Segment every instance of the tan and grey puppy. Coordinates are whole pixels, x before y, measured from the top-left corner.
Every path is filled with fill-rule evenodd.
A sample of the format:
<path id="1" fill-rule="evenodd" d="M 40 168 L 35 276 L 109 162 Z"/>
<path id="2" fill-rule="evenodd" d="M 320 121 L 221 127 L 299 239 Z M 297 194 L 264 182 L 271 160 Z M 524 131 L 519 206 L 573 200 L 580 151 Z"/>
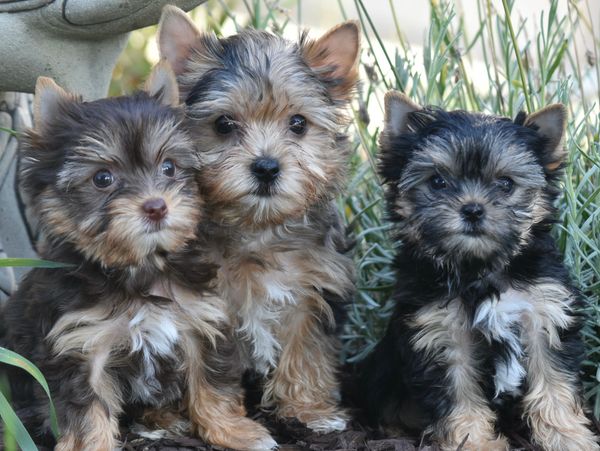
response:
<path id="1" fill-rule="evenodd" d="M 145 91 L 129 96 L 84 102 L 65 92 L 50 79 L 40 77 L 36 89 L 35 129 L 26 133 L 20 179 L 38 214 L 45 241 L 41 257 L 71 265 L 60 269 L 35 269 L 28 274 L 1 313 L 3 344 L 33 361 L 46 376 L 57 408 L 62 435 L 55 448 L 60 451 L 111 450 L 117 446 L 119 415 L 134 406 L 158 409 L 181 403 L 194 432 L 212 444 L 241 449 L 264 449 L 276 444 L 263 427 L 244 416 L 236 370 L 230 373 L 230 340 L 223 339 L 228 327 L 225 305 L 212 291 L 216 268 L 204 258 L 205 248 L 194 232 L 201 217 L 202 196 L 195 176 L 199 163 L 187 133 L 181 128 L 182 115 L 175 76 L 165 62 L 153 71 Z M 11 379 L 15 401 L 31 407 L 33 381 L 16 374 Z M 34 406 L 39 414 L 31 426 L 43 435 L 48 431 L 47 404 L 41 391 Z"/>
<path id="2" fill-rule="evenodd" d="M 296 44 L 264 31 L 248 30 L 222 40 L 211 34 L 200 33 L 181 10 L 168 6 L 164 11 L 159 28 L 159 49 L 176 71 L 182 99 L 186 106 L 187 123 L 203 163 L 201 176 L 207 213 L 211 221 L 202 231 L 211 240 L 213 257 L 221 267 L 219 274 L 220 290 L 229 303 L 232 318 L 237 322 L 240 348 L 247 357 L 247 365 L 266 376 L 263 405 L 275 405 L 280 416 L 297 418 L 316 431 L 340 430 L 346 426 L 346 416 L 338 407 L 336 315 L 343 311 L 342 303 L 353 295 L 353 263 L 345 253 L 347 246 L 343 225 L 333 201 L 344 182 L 350 149 L 344 130 L 348 123 L 346 110 L 357 80 L 357 65 L 359 49 L 359 28 L 355 22 L 342 23 L 314 42 L 303 35 Z"/>

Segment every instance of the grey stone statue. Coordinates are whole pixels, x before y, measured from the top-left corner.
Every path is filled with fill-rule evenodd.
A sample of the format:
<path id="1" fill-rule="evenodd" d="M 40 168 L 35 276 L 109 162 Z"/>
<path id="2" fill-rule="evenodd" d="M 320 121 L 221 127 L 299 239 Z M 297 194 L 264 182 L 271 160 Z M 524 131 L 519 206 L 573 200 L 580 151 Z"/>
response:
<path id="1" fill-rule="evenodd" d="M 207 0 L 0 0 L 0 127 L 20 132 L 32 124 L 31 97 L 37 77 L 41 75 L 54 78 L 61 86 L 88 99 L 100 98 L 107 94 L 110 78 L 117 59 L 126 44 L 130 31 L 156 23 L 165 4 L 174 4 L 187 11 Z M 18 162 L 18 138 L 0 129 L 0 257 L 34 257 L 35 225 L 31 214 L 28 222 L 25 201 L 20 198 L 17 188 L 16 169 Z M 0 302 L 14 290 L 18 279 L 27 269 L 0 268 Z"/>

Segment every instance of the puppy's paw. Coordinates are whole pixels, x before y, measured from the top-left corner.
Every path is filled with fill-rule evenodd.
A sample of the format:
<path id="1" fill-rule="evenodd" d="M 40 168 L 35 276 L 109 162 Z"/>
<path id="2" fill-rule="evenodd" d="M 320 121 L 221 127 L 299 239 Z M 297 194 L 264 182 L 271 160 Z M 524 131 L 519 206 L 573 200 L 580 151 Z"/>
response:
<path id="1" fill-rule="evenodd" d="M 600 448 L 596 437 L 587 428 L 578 430 L 573 427 L 564 427 L 560 429 L 548 428 L 543 435 L 538 429 L 534 438 L 534 442 L 545 450 L 552 451 L 577 451 L 581 450 L 598 451 Z"/>
<path id="2" fill-rule="evenodd" d="M 311 406 L 305 405 L 298 407 L 288 405 L 278 409 L 278 416 L 290 418 L 294 417 L 306 425 L 310 429 L 319 433 L 327 433 L 345 430 L 348 420 L 346 413 L 331 405 Z"/>
<path id="3" fill-rule="evenodd" d="M 268 450 L 273 450 L 278 449 L 278 444 L 271 436 L 258 440 L 253 443 L 247 448 L 249 451 Z"/>
<path id="4" fill-rule="evenodd" d="M 460 442 L 442 443 L 441 448 L 445 451 L 455 451 L 458 449 L 466 451 L 507 451 L 510 449 L 508 440 L 503 436 L 501 435 L 494 439 L 471 436 L 469 434 L 469 437 Z"/>
<path id="5" fill-rule="evenodd" d="M 79 437 L 72 433 L 68 433 L 62 435 L 56 444 L 54 450 L 57 451 L 110 451 L 115 450 L 120 448 L 120 444 L 113 436 L 106 435 L 98 440 L 94 441 L 85 436 Z"/>
<path id="6" fill-rule="evenodd" d="M 316 432 L 323 433 L 328 433 L 338 431 L 343 431 L 346 427 L 347 423 L 347 419 L 342 415 L 331 415 L 329 416 L 325 416 L 318 418 L 313 419 L 306 422 L 307 427 Z"/>
<path id="7" fill-rule="evenodd" d="M 234 449 L 248 451 L 269 450 L 277 448 L 277 444 L 266 428 L 257 422 L 245 417 L 231 419 L 227 422 L 220 422 L 217 424 L 206 425 L 199 433 L 202 438 L 211 444 Z"/>

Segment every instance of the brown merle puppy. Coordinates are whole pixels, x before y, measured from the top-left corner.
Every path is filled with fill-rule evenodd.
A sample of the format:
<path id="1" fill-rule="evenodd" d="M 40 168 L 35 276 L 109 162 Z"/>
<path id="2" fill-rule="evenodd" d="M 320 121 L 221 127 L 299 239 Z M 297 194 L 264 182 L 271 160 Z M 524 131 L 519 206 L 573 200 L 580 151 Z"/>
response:
<path id="1" fill-rule="evenodd" d="M 247 365 L 266 376 L 263 405 L 276 404 L 278 415 L 297 418 L 316 431 L 340 430 L 345 427 L 346 415 L 338 408 L 336 313 L 342 311 L 342 301 L 350 298 L 353 291 L 352 260 L 344 253 L 347 248 L 343 225 L 333 202 L 343 183 L 350 152 L 348 140 L 343 133 L 349 121 L 345 111 L 356 82 L 359 45 L 359 28 L 353 21 L 337 26 L 315 42 L 303 36 L 297 44 L 266 32 L 249 30 L 221 40 L 213 35 L 200 33 L 180 9 L 166 7 L 159 28 L 159 51 L 174 67 L 186 109 L 187 123 L 203 162 L 201 177 L 205 197 L 207 214 L 212 222 L 202 232 L 210 238 L 213 256 L 220 266 L 219 277 L 220 291 L 230 304 L 231 316 L 237 323 L 240 347 L 247 356 Z"/>
<path id="2" fill-rule="evenodd" d="M 581 338 L 581 300 L 571 283 L 550 233 L 555 214 L 553 204 L 559 192 L 557 187 L 566 154 L 562 144 L 566 115 L 563 105 L 552 105 L 531 115 L 519 114 L 514 121 L 494 116 L 418 106 L 401 94 L 392 92 L 386 96 L 385 128 L 381 137 L 381 173 L 387 185 L 388 211 L 401 242 L 395 263 L 398 278 L 394 296 L 397 304 L 385 336 L 362 367 L 363 401 L 369 417 L 388 426 L 403 426 L 424 430 L 445 449 L 454 450 L 466 439 L 463 449 L 507 449 L 508 443 L 498 427 L 506 416 L 515 416 L 529 427 L 533 442 L 547 450 L 586 450 L 599 449 L 584 410 L 579 373 L 584 350 Z"/>
<path id="3" fill-rule="evenodd" d="M 40 253 L 43 258 L 72 265 L 63 269 L 36 269 L 30 272 L 2 312 L 6 330 L 5 345 L 35 362 L 47 378 L 57 409 L 62 434 L 56 450 L 112 450 L 117 444 L 119 415 L 133 405 L 159 407 L 182 403 L 194 432 L 213 444 L 244 449 L 273 447 L 274 442 L 264 428 L 245 417 L 237 386 L 239 377 L 227 374 L 226 348 L 222 347 L 227 326 L 225 304 L 210 292 L 216 269 L 202 257 L 203 246 L 194 235 L 203 207 L 195 175 L 199 163 L 189 138 L 180 125 L 182 119 L 175 76 L 165 62 L 156 68 L 147 84 L 147 91 L 130 96 L 83 102 L 62 90 L 49 78 L 39 78 L 36 88 L 35 109 L 36 128 L 25 136 L 20 177 L 38 215 L 45 240 Z M 32 382 L 14 374 L 11 381 L 18 400 L 32 396 Z M 47 430 L 46 405 L 39 395 L 38 433 L 42 436 Z"/>

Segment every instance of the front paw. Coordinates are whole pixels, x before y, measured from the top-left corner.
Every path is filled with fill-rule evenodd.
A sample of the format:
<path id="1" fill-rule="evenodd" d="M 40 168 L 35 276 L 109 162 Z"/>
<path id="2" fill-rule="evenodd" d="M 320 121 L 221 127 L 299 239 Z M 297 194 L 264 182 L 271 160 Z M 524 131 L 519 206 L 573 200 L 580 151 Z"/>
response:
<path id="1" fill-rule="evenodd" d="M 600 446 L 598 445 L 597 438 L 587 427 L 574 423 L 565 423 L 565 425 L 560 427 L 545 426 L 536 425 L 536 429 L 533 432 L 533 441 L 547 451 L 578 451 L 582 450 L 591 451 L 596 451 L 600 450 Z"/>
<path id="2" fill-rule="evenodd" d="M 249 418 L 242 417 L 234 419 L 229 419 L 224 421 L 213 418 L 213 423 L 204 427 L 198 431 L 200 436 L 210 444 L 232 449 L 248 451 L 269 450 L 278 448 L 277 442 L 271 436 L 265 427 Z"/>
<path id="3" fill-rule="evenodd" d="M 342 415 L 331 415 L 313 419 L 306 422 L 307 427 L 316 432 L 323 433 L 328 433 L 338 431 L 342 431 L 346 429 L 347 423 L 347 418 Z"/>
<path id="4" fill-rule="evenodd" d="M 62 435 L 55 446 L 54 451 L 110 451 L 118 449 L 119 443 L 115 438 L 107 434 L 97 434 L 93 437 L 88 438 L 84 436 L 82 437 L 72 433 L 67 433 Z"/>
<path id="5" fill-rule="evenodd" d="M 469 436 L 469 437 L 460 442 L 456 441 L 452 441 L 449 443 L 441 443 L 440 446 L 443 451 L 455 451 L 458 449 L 466 451 L 507 451 L 510 449 L 508 441 L 505 437 L 501 436 L 493 439 L 478 437 L 473 437 Z"/>
<path id="6" fill-rule="evenodd" d="M 286 417 L 295 417 L 309 428 L 315 432 L 322 433 L 327 433 L 346 430 L 348 419 L 347 413 L 332 407 L 327 407 L 317 406 L 319 407 L 304 406 L 297 408 L 289 406 L 278 411 L 279 416 Z"/>

